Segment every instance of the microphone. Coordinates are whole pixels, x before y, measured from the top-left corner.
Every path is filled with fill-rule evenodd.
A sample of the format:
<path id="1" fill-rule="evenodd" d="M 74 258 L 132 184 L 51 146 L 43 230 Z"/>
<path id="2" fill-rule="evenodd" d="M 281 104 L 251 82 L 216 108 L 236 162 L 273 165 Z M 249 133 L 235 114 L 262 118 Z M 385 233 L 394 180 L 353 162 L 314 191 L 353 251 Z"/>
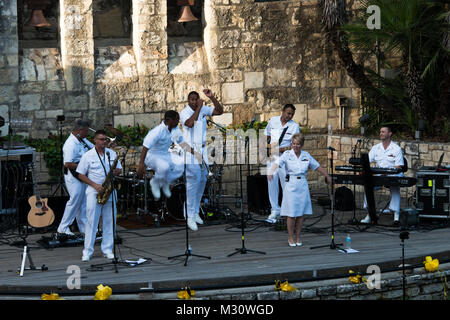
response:
<path id="1" fill-rule="evenodd" d="M 256 119 L 257 118 L 253 117 L 249 125 L 249 128 L 253 128 L 254 124 L 256 120 Z"/>
<path id="2" fill-rule="evenodd" d="M 335 151 L 336 149 L 330 146 L 329 145 L 328 150 Z"/>
<path id="3" fill-rule="evenodd" d="M 109 151 L 106 151 L 106 154 L 108 158 L 109 161 L 110 159 L 110 155 Z"/>
<path id="4" fill-rule="evenodd" d="M 141 139 L 140 128 L 139 123 L 137 123 L 137 128 L 138 132 L 137 135 L 138 139 Z"/>

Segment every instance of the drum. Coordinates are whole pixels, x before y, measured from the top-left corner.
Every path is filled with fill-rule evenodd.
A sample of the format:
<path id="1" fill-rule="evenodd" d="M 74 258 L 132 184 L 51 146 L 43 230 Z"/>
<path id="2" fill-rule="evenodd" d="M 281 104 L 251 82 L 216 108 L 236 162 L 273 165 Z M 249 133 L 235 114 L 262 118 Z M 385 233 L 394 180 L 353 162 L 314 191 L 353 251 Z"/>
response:
<path id="1" fill-rule="evenodd" d="M 186 196 L 186 191 L 185 184 L 182 182 L 178 181 L 171 185 L 171 197 L 168 199 L 166 199 L 166 207 L 168 211 L 169 215 L 178 220 L 184 220 L 184 200 Z"/>

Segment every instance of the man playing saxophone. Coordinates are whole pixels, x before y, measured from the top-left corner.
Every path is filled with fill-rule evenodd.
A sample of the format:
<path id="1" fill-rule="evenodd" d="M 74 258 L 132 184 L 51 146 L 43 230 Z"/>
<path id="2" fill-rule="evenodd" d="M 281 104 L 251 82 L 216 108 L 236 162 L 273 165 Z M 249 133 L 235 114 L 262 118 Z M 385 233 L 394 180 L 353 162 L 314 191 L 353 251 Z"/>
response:
<path id="1" fill-rule="evenodd" d="M 79 179 L 88 185 L 86 189 L 86 221 L 84 247 L 82 257 L 82 261 L 89 261 L 94 251 L 96 233 L 100 218 L 102 218 L 102 228 L 103 232 L 102 237 L 101 249 L 105 257 L 109 259 L 114 259 L 113 249 L 114 241 L 114 235 L 116 216 L 116 194 L 113 187 L 109 183 L 113 180 L 111 175 L 117 176 L 121 173 L 122 166 L 118 160 L 116 152 L 106 147 L 108 139 L 104 130 L 97 130 L 94 135 L 94 141 L 95 147 L 90 150 L 83 155 L 78 165 L 77 169 Z"/>

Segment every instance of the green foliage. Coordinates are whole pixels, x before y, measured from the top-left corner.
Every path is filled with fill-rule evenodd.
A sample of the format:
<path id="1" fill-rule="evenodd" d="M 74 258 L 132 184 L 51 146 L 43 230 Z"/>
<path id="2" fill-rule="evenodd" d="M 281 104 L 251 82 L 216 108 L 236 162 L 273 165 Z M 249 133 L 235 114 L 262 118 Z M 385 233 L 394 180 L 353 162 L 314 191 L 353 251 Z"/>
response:
<path id="1" fill-rule="evenodd" d="M 49 171 L 49 174 L 52 180 L 58 180 L 59 178 L 62 163 L 61 154 L 62 146 L 63 144 L 70 134 L 65 134 L 67 135 L 62 136 L 62 142 L 60 143 L 59 136 L 50 135 L 46 138 L 42 139 L 34 139 L 28 138 L 24 139 L 24 143 L 29 146 L 36 149 L 37 152 L 41 152 L 44 154 L 44 158 L 47 167 Z"/>
<path id="2" fill-rule="evenodd" d="M 417 129 L 419 116 L 423 118 L 427 124 L 427 129 L 429 134 L 436 132 L 433 123 L 436 118 L 449 116 L 439 113 L 440 99 L 446 75 L 445 61 L 449 61 L 450 51 L 444 47 L 444 38 L 449 35 L 449 25 L 446 19 L 449 13 L 443 1 L 419 0 L 364 0 L 360 10 L 355 12 L 355 18 L 340 29 L 345 32 L 354 52 L 369 54 L 377 58 L 381 68 L 394 70 L 398 72 L 398 76 L 394 79 L 385 79 L 376 74 L 375 70 L 366 69 L 368 76 L 375 85 L 379 95 L 385 96 L 392 104 L 389 110 L 381 110 L 373 98 L 363 97 L 363 110 L 371 116 L 371 123 L 367 125 L 370 130 L 377 130 L 381 124 L 390 124 L 396 126 L 396 130 L 404 130 L 405 135 L 409 135 Z M 367 13 L 367 8 L 370 4 L 380 7 L 381 29 L 368 29 L 366 23 L 371 13 Z M 420 76 L 416 78 L 409 76 L 409 70 L 417 70 Z M 419 110 L 417 101 L 423 101 L 423 105 Z"/>
<path id="3" fill-rule="evenodd" d="M 119 146 L 141 146 L 143 142 L 143 140 L 147 134 L 149 130 L 149 128 L 144 125 L 134 126 L 123 126 L 119 124 L 117 128 L 119 130 L 124 134 L 124 136 L 121 141 L 117 142 Z"/>

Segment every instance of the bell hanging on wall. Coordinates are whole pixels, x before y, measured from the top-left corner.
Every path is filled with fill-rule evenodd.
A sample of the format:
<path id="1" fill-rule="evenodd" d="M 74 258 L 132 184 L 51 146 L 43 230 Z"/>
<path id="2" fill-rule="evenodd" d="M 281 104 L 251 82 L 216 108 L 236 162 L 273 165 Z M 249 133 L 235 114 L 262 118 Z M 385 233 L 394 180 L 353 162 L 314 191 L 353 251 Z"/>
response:
<path id="1" fill-rule="evenodd" d="M 35 27 L 50 27 L 51 25 L 46 19 L 43 13 L 43 10 L 32 10 L 31 19 L 30 19 L 28 24 Z"/>
<path id="2" fill-rule="evenodd" d="M 46 19 L 44 15 L 44 10 L 50 6 L 52 1 L 48 0 L 28 0 L 26 1 L 27 7 L 30 11 L 31 9 L 31 17 L 27 24 L 36 27 L 50 27 L 51 25 Z"/>
<path id="3" fill-rule="evenodd" d="M 197 21 L 198 19 L 193 14 L 190 8 L 190 6 L 194 5 L 194 1 L 192 0 L 177 0 L 177 5 L 181 7 L 180 16 L 180 17 L 177 22 L 186 22 Z"/>

